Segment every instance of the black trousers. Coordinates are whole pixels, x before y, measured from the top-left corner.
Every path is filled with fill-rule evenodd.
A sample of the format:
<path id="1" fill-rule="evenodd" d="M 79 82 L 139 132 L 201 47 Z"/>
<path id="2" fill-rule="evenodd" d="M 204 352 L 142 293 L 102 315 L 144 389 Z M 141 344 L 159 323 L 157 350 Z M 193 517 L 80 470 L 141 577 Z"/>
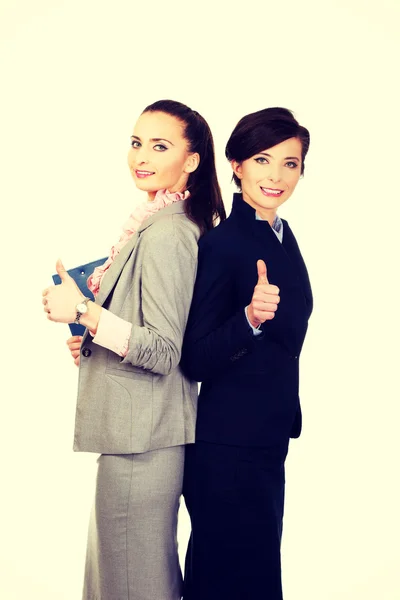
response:
<path id="1" fill-rule="evenodd" d="M 284 464 L 289 442 L 273 448 L 247 448 L 197 442 L 186 446 L 184 485 L 184 497 L 191 518 L 192 532 L 186 556 L 183 600 L 282 600 L 281 568 L 280 551 L 284 502 Z"/>

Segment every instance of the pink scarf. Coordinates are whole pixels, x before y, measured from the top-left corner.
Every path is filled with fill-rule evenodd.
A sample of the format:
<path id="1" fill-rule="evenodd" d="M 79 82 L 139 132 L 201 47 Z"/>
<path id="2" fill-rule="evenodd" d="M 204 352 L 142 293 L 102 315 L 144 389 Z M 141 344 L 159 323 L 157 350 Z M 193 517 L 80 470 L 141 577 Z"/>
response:
<path id="1" fill-rule="evenodd" d="M 170 205 L 175 202 L 186 200 L 190 194 L 188 190 L 183 193 L 177 192 L 172 193 L 164 189 L 157 192 L 153 201 L 147 201 L 135 208 L 129 218 L 123 226 L 123 233 L 117 243 L 111 248 L 110 255 L 103 265 L 97 267 L 87 280 L 87 285 L 89 289 L 95 296 L 98 294 L 103 277 L 121 250 L 128 241 L 136 232 L 142 223 L 154 214 L 165 207 Z"/>

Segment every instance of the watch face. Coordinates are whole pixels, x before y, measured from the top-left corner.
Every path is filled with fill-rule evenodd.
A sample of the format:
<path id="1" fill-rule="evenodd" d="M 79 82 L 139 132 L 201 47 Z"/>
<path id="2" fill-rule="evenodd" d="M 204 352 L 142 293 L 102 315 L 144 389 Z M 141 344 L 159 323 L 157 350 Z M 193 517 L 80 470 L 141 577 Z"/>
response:
<path id="1" fill-rule="evenodd" d="M 76 305 L 76 311 L 82 314 L 86 313 L 88 309 L 87 308 L 86 304 L 82 303 L 80 303 Z"/>

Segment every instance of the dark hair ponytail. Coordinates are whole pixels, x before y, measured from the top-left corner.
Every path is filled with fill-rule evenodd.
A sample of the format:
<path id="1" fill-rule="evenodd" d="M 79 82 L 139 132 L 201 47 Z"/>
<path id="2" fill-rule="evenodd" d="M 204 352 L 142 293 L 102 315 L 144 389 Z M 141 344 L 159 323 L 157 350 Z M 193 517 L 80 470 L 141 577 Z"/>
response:
<path id="1" fill-rule="evenodd" d="M 215 226 L 217 220 L 224 221 L 226 216 L 216 172 L 214 146 L 212 135 L 208 124 L 200 114 L 180 102 L 169 100 L 160 100 L 146 107 L 143 112 L 163 112 L 175 117 L 185 125 L 184 136 L 189 146 L 189 152 L 198 153 L 200 157 L 200 162 L 196 170 L 189 175 L 187 188 L 190 192 L 190 196 L 185 204 L 186 215 L 200 227 L 201 235 Z"/>

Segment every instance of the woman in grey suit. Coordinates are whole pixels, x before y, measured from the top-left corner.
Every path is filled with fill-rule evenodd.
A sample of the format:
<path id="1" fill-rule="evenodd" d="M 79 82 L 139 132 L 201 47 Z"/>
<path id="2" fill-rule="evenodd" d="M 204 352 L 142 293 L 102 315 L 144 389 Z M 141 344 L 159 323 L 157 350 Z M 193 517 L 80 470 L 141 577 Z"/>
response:
<path id="1" fill-rule="evenodd" d="M 109 259 L 88 279 L 88 285 L 95 296 L 95 302 L 85 299 L 59 260 L 56 267 L 63 283 L 43 290 L 43 304 L 48 319 L 63 323 L 79 322 L 87 328 L 83 338 L 70 338 L 68 344 L 79 369 L 79 379 L 74 446 L 75 451 L 100 452 L 95 501 L 89 532 L 83 599 L 89 600 L 179 600 L 181 596 L 181 577 L 177 549 L 177 514 L 182 485 L 185 444 L 194 442 L 197 396 L 197 384 L 187 379 L 179 368 L 182 343 L 191 301 L 197 266 L 197 243 L 200 236 L 213 227 L 216 221 L 226 219 L 216 175 L 212 135 L 206 122 L 198 113 L 177 102 L 166 100 L 154 103 L 144 110 L 134 127 L 128 161 L 136 186 L 147 193 L 147 200 L 132 213 L 117 244 L 112 248 Z"/>

